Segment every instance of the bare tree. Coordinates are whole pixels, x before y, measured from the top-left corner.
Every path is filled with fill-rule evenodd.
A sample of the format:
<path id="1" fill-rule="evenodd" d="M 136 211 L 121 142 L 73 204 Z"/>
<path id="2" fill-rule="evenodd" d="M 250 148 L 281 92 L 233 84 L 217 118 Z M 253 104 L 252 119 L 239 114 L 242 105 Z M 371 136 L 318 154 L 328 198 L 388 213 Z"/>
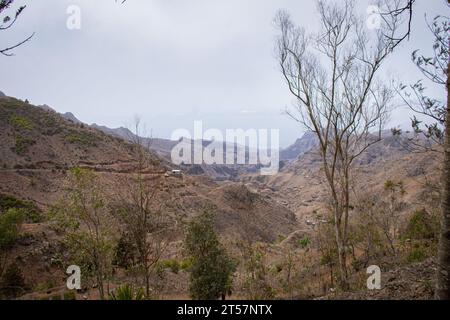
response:
<path id="1" fill-rule="evenodd" d="M 153 271 L 169 243 L 168 232 L 173 225 L 167 215 L 166 201 L 162 195 L 163 179 L 160 173 L 152 171 L 158 162 L 149 151 L 151 139 L 142 137 L 143 133 L 141 130 L 140 120 L 136 119 L 133 135 L 130 138 L 133 153 L 136 163 L 133 176 L 130 181 L 124 183 L 128 184 L 126 189 L 128 191 L 120 196 L 120 202 L 117 212 L 124 228 L 136 249 L 139 273 L 143 275 L 146 292 L 146 297 L 149 298 L 151 289 L 151 277 Z"/>
<path id="2" fill-rule="evenodd" d="M 445 117 L 444 163 L 443 181 L 442 202 L 442 228 L 438 253 L 438 270 L 436 296 L 439 299 L 450 300 L 450 216 L 450 129 L 450 79 L 449 75 L 450 69 L 450 62 L 448 59 L 448 45 L 447 47 L 447 77 L 446 81 L 447 97 L 447 105 Z M 444 40 L 447 45 L 449 42 L 447 32 L 447 38 Z"/>
<path id="3" fill-rule="evenodd" d="M 426 22 L 433 37 L 433 52 L 431 56 L 427 56 L 419 54 L 419 50 L 415 50 L 412 54 L 412 61 L 425 77 L 426 85 L 422 79 L 411 85 L 400 84 L 397 92 L 405 104 L 414 112 L 431 121 L 432 122 L 423 124 L 415 115 L 412 120 L 412 127 L 417 137 L 423 137 L 432 143 L 423 144 L 423 139 L 408 139 L 414 150 L 421 151 L 437 151 L 442 153 L 441 148 L 433 148 L 436 146 L 442 146 L 445 141 L 445 122 L 447 109 L 445 102 L 427 95 L 427 88 L 429 84 L 446 88 L 450 46 L 449 37 L 449 23 L 448 17 L 442 16 L 436 16 L 431 23 Z"/>
<path id="4" fill-rule="evenodd" d="M 412 59 L 429 83 L 445 87 L 447 91 L 447 102 L 430 97 L 426 92 L 426 87 L 421 79 L 411 86 L 401 85 L 398 92 L 407 106 L 415 112 L 432 120 L 431 124 L 423 124 L 415 116 L 412 121 L 412 126 L 415 132 L 424 136 L 436 144 L 443 146 L 444 159 L 443 164 L 442 187 L 442 202 L 441 206 L 442 216 L 442 227 L 438 253 L 438 264 L 436 298 L 445 300 L 450 299 L 450 178 L 450 135 L 449 128 L 450 124 L 449 79 L 450 61 L 449 56 L 450 52 L 449 21 L 448 17 L 438 15 L 430 23 L 426 22 L 433 37 L 433 54 L 429 56 L 421 55 L 418 49 L 412 53 Z M 415 147 L 423 148 L 422 144 L 414 143 Z M 424 150 L 431 150 L 427 146 Z M 446 2 L 450 5 L 450 1 Z"/>
<path id="5" fill-rule="evenodd" d="M 397 36 L 397 31 L 402 22 L 399 15 L 386 15 L 379 29 L 369 31 L 364 25 L 363 20 L 354 14 L 354 1 L 346 1 L 341 4 L 328 4 L 323 1 L 318 1 L 318 9 L 320 17 L 321 31 L 317 36 L 307 35 L 304 29 L 296 26 L 286 12 L 280 11 L 275 20 L 280 32 L 277 42 L 278 61 L 285 80 L 291 93 L 296 99 L 295 108 L 286 110 L 289 116 L 317 135 L 324 173 L 328 184 L 334 220 L 336 242 L 339 260 L 340 284 L 344 289 L 348 288 L 348 278 L 346 251 L 347 247 L 350 203 L 350 188 L 352 180 L 352 168 L 356 159 L 372 145 L 381 140 L 381 131 L 389 113 L 389 103 L 393 96 L 392 91 L 378 80 L 376 76 L 383 62 L 402 39 Z M 400 7 L 400 2 L 396 1 L 397 7 L 388 6 L 390 11 Z"/>
<path id="6" fill-rule="evenodd" d="M 13 17 L 9 15 L 4 16 L 0 16 L 0 31 L 4 31 L 12 28 L 26 7 L 27 6 L 22 6 L 17 9 Z M 14 54 L 11 51 L 29 41 L 34 36 L 34 32 L 33 34 L 16 44 L 2 49 L 0 49 L 0 54 L 7 56 L 11 56 Z M 14 1 L 15 0 L 0 0 L 0 15 L 6 10 L 10 8 Z"/>

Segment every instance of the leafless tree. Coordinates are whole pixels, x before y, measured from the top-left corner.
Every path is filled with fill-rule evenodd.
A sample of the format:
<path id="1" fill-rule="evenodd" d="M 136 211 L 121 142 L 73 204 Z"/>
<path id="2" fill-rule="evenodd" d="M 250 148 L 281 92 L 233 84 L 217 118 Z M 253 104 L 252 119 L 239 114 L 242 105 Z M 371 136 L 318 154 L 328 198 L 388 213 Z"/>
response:
<path id="1" fill-rule="evenodd" d="M 442 193 L 442 227 L 439 245 L 438 256 L 438 268 L 436 297 L 439 299 L 448 300 L 450 299 L 450 221 L 450 129 L 450 79 L 449 75 L 450 69 L 450 60 L 447 59 L 446 82 L 447 98 L 447 103 L 445 117 L 444 129 L 445 133 L 444 144 L 444 169 L 442 179 L 443 188 Z M 446 44 L 448 44 L 448 32 L 447 37 Z M 447 47 L 447 57 L 448 59 L 448 45 Z"/>
<path id="2" fill-rule="evenodd" d="M 416 152 L 423 152 L 432 151 L 443 153 L 440 147 L 444 144 L 445 132 L 446 102 L 432 97 L 427 94 L 427 87 L 430 85 L 441 86 L 445 88 L 447 80 L 447 72 L 449 57 L 450 46 L 449 37 L 449 23 L 448 17 L 442 16 L 436 16 L 431 24 L 427 21 L 428 27 L 433 37 L 433 52 L 431 56 L 426 56 L 419 53 L 419 50 L 415 50 L 412 54 L 412 61 L 422 73 L 425 78 L 425 82 L 421 79 L 411 85 L 406 85 L 401 83 L 397 89 L 398 94 L 406 105 L 414 112 L 431 121 L 431 123 L 424 123 L 414 116 L 412 120 L 412 127 L 415 133 L 414 138 L 408 139 L 409 149 Z"/>
<path id="3" fill-rule="evenodd" d="M 286 12 L 279 12 L 275 21 L 280 33 L 277 42 L 277 55 L 281 71 L 291 93 L 295 98 L 296 104 L 293 109 L 286 110 L 289 116 L 317 135 L 324 173 L 328 184 L 334 219 L 335 235 L 339 258 L 340 284 L 344 289 L 348 288 L 347 256 L 346 251 L 347 247 L 350 203 L 350 189 L 353 165 L 356 159 L 372 145 L 381 140 L 381 131 L 389 115 L 389 103 L 394 93 L 376 77 L 381 65 L 402 39 L 396 33 L 402 23 L 401 17 L 397 15 L 385 15 L 379 29 L 371 30 L 365 27 L 363 20 L 354 14 L 354 1 L 329 4 L 324 1 L 318 1 L 321 30 L 318 35 L 308 35 L 303 28 L 297 27 Z M 400 5 L 400 1 L 395 1 L 397 7 L 388 6 L 388 11 L 396 10 Z"/>
<path id="4" fill-rule="evenodd" d="M 130 238 L 136 250 L 138 264 L 137 266 L 139 273 L 143 275 L 147 299 L 151 294 L 151 279 L 152 273 L 157 265 L 169 242 L 168 232 L 174 225 L 168 217 L 168 210 L 166 206 L 166 200 L 162 195 L 163 179 L 160 173 L 155 173 L 153 169 L 157 163 L 155 158 L 149 151 L 151 139 L 142 137 L 144 134 L 141 129 L 140 119 L 136 119 L 133 134 L 129 137 L 133 153 L 134 159 L 136 162 L 132 179 L 122 182 L 128 185 L 124 194 L 119 195 L 120 203 L 116 206 L 118 215 L 122 223 L 124 230 Z"/>
<path id="5" fill-rule="evenodd" d="M 450 62 L 449 58 L 450 50 L 449 27 L 448 17 L 439 15 L 434 18 L 432 22 L 427 24 L 433 38 L 433 53 L 430 57 L 419 54 L 419 49 L 413 52 L 412 59 L 429 83 L 445 87 L 447 91 L 447 102 L 430 97 L 426 93 L 426 87 L 421 79 L 411 86 L 401 85 L 398 92 L 407 106 L 416 113 L 431 119 L 433 123 L 424 125 L 414 116 L 412 125 L 415 132 L 422 135 L 431 140 L 434 144 L 443 146 L 442 151 L 437 149 L 444 157 L 443 164 L 442 187 L 442 202 L 441 206 L 442 216 L 442 227 L 438 253 L 438 264 L 436 298 L 450 300 L 450 176 L 450 129 L 450 103 L 449 90 L 450 82 L 449 78 Z M 431 149 L 419 143 L 413 145 L 426 151 Z M 447 4 L 450 5 L 450 1 L 446 0 Z"/>
<path id="6" fill-rule="evenodd" d="M 26 7 L 27 6 L 20 6 L 16 11 L 13 17 L 8 15 L 4 16 L 0 16 L 1 21 L 0 24 L 0 31 L 4 31 L 12 28 Z M 13 54 L 11 51 L 29 41 L 34 36 L 34 32 L 33 34 L 16 44 L 2 49 L 0 49 L 0 54 L 7 56 L 12 56 Z M 0 15 L 6 10 L 10 8 L 14 1 L 15 0 L 0 0 Z"/>

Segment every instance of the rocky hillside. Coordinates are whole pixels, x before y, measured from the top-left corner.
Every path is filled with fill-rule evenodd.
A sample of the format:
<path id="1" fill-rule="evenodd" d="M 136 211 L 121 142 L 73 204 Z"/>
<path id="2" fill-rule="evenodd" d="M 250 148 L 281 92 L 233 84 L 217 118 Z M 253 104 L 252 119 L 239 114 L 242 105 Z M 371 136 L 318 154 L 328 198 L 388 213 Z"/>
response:
<path id="1" fill-rule="evenodd" d="M 77 166 L 91 169 L 96 171 L 105 190 L 112 196 L 126 186 L 136 169 L 136 164 L 133 154 L 133 145 L 121 138 L 107 134 L 100 130 L 68 120 L 51 110 L 33 106 L 20 100 L 8 97 L 0 99 L 0 153 L 0 193 L 6 194 L 22 199 L 34 201 L 44 210 L 61 196 L 68 169 Z M 270 217 L 271 230 L 262 231 L 266 226 L 262 219 L 256 219 L 256 224 L 251 226 L 263 241 L 273 241 L 279 234 L 286 234 L 295 229 L 295 218 L 291 212 L 275 203 L 263 198 L 256 194 L 246 193 L 252 200 L 249 204 L 245 198 L 227 197 L 235 186 L 223 187 L 206 177 L 198 177 L 186 175 L 182 178 L 167 177 L 163 176 L 168 169 L 166 161 L 153 153 L 151 166 L 145 169 L 145 174 L 151 178 L 163 180 L 164 197 L 170 201 L 176 198 L 183 203 L 185 214 L 194 215 L 203 204 L 213 204 L 217 209 L 218 229 L 233 236 L 237 233 L 234 226 L 241 226 L 244 222 L 241 212 L 251 210 L 255 216 Z M 246 194 L 238 192 L 234 194 Z"/>
<path id="2" fill-rule="evenodd" d="M 318 145 L 318 141 L 316 136 L 312 131 L 307 131 L 301 138 L 297 139 L 295 143 L 287 148 L 280 151 L 280 160 L 296 160 L 300 156 L 308 152 Z"/>
<path id="3" fill-rule="evenodd" d="M 413 152 L 407 146 L 411 135 L 394 136 L 388 132 L 384 132 L 382 141 L 372 146 L 358 158 L 355 164 L 354 176 L 356 183 L 353 187 L 354 193 L 360 196 L 366 193 L 380 193 L 383 189 L 384 183 L 388 180 L 403 182 L 406 192 L 404 201 L 408 203 L 406 211 L 420 204 L 420 200 L 428 191 L 427 184 L 437 184 L 439 180 L 439 153 Z M 295 212 L 302 226 L 306 228 L 313 228 L 315 224 L 323 218 L 322 213 L 327 200 L 327 186 L 321 168 L 321 160 L 317 148 L 313 148 L 296 159 L 288 162 L 277 175 L 266 177 L 248 175 L 241 179 L 247 186 L 256 192 L 274 197 L 281 204 Z M 428 194 L 429 198 L 433 194 Z"/>

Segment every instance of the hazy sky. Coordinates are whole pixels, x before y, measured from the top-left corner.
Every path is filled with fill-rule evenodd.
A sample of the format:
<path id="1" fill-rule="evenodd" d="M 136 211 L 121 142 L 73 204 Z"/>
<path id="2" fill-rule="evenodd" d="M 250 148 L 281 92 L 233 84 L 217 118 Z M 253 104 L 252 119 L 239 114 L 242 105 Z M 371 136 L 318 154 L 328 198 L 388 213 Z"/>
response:
<path id="1" fill-rule="evenodd" d="M 13 30 L 0 33 L 0 47 L 7 47 L 36 31 L 36 37 L 24 46 L 17 49 L 13 58 L 0 57 L 0 90 L 11 96 L 28 99 L 35 104 L 47 104 L 60 112 L 72 111 L 81 121 L 116 127 L 131 124 L 135 115 L 140 115 L 149 128 L 153 128 L 153 136 L 168 138 L 177 127 L 193 130 L 193 120 L 202 120 L 206 128 L 279 128 L 282 147 L 291 144 L 304 130 L 281 112 L 293 103 L 274 59 L 274 39 L 276 32 L 272 24 L 273 18 L 278 9 L 283 8 L 290 12 L 297 23 L 312 31 L 316 30 L 318 22 L 314 1 L 306 0 L 128 0 L 123 6 L 111 0 L 57 0 L 23 1 L 16 0 L 17 4 L 28 4 L 27 8 Z M 421 76 L 409 60 L 411 51 L 417 48 L 430 52 L 431 40 L 424 21 L 424 12 L 431 18 L 440 13 L 448 15 L 449 10 L 444 0 L 418 0 L 412 38 L 400 48 L 385 66 L 384 73 L 406 81 L 413 81 Z M 66 26 L 68 5 L 77 5 L 81 10 L 81 30 L 69 30 Z M 394 112 L 392 124 L 407 126 L 410 115 L 403 108 Z M 363 16 L 370 1 L 357 1 L 357 11 Z M 443 96 L 444 90 L 435 89 L 434 94 Z"/>

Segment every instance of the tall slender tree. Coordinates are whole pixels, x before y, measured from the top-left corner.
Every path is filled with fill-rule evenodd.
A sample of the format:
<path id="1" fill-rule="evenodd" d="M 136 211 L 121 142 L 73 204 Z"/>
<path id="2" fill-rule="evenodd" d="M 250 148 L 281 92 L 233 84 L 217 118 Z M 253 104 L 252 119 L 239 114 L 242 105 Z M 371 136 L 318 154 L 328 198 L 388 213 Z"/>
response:
<path id="1" fill-rule="evenodd" d="M 317 135 L 323 170 L 329 189 L 330 205 L 334 219 L 335 237 L 339 260 L 340 282 L 342 288 L 348 289 L 347 252 L 349 218 L 351 204 L 350 193 L 353 165 L 356 159 L 372 145 L 381 140 L 381 131 L 389 113 L 389 103 L 393 95 L 389 87 L 382 84 L 376 77 L 383 63 L 402 39 L 398 32 L 402 22 L 401 16 L 393 14 L 383 16 L 380 22 L 380 27 L 368 31 L 363 20 L 354 13 L 355 2 L 347 0 L 339 3 L 329 3 L 321 0 L 317 2 L 321 26 L 319 35 L 307 35 L 304 29 L 296 26 L 286 12 L 281 11 L 275 19 L 280 33 L 277 42 L 278 60 L 282 74 L 296 102 L 294 109 L 287 109 L 288 115 Z M 384 11 L 400 10 L 400 1 L 395 1 L 395 7 L 391 2 Z"/>

